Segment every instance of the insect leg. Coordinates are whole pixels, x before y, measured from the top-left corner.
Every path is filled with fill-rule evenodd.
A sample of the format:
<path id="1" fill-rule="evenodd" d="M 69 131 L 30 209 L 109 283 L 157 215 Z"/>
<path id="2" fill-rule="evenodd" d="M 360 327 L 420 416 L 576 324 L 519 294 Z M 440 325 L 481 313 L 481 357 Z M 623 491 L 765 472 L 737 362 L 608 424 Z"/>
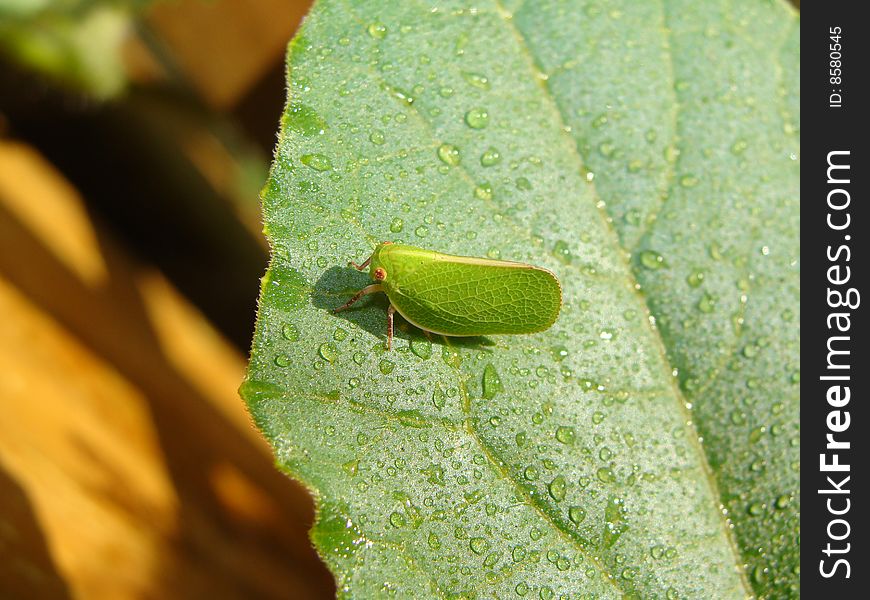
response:
<path id="1" fill-rule="evenodd" d="M 340 312 L 349 308 L 361 298 L 366 295 L 383 291 L 381 284 L 373 284 L 364 288 L 357 293 L 348 301 L 343 305 L 333 310 L 334 313 Z"/>
<path id="2" fill-rule="evenodd" d="M 348 265 L 351 266 L 360 271 L 364 270 L 370 263 L 372 259 L 372 255 L 361 264 L 358 264 L 352 261 L 349 262 Z"/>
<path id="3" fill-rule="evenodd" d="M 387 310 L 387 349 L 391 351 L 391 346 L 393 337 L 394 329 L 394 318 L 395 308 L 390 304 Z"/>

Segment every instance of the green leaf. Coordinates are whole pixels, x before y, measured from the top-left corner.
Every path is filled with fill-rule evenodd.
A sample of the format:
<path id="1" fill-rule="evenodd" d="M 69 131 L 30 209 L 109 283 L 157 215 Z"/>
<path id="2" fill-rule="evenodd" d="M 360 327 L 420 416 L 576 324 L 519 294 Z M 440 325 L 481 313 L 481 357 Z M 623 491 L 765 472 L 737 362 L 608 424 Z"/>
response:
<path id="1" fill-rule="evenodd" d="M 799 595 L 799 473 L 798 21 L 788 6 L 777 2 L 552 2 L 449 4 L 319 1 L 289 49 L 289 100 L 263 204 L 274 255 L 263 285 L 253 352 L 243 395 L 283 469 L 313 489 L 320 513 L 311 537 L 336 576 L 341 595 L 367 598 L 394 591 L 399 597 L 786 597 Z M 564 309 L 555 326 L 542 334 L 468 339 L 431 337 L 402 325 L 393 352 L 384 351 L 386 299 L 375 298 L 337 316 L 330 312 L 369 280 L 344 264 L 363 260 L 384 239 L 460 254 L 517 260 L 553 269 L 563 283 Z"/>

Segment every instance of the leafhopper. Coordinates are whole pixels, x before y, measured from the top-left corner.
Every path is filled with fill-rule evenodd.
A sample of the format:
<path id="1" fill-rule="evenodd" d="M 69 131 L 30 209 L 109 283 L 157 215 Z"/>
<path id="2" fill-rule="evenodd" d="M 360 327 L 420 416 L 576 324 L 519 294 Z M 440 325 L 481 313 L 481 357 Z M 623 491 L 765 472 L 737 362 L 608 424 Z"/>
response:
<path id="1" fill-rule="evenodd" d="M 334 312 L 346 310 L 366 295 L 384 291 L 390 302 L 387 312 L 387 349 L 392 347 L 394 313 L 398 312 L 408 322 L 425 331 L 447 336 L 475 336 L 497 334 L 528 334 L 545 330 L 554 324 L 560 311 L 562 302 L 560 282 L 550 270 L 522 263 L 451 255 L 406 245 L 383 242 L 376 247 L 372 255 L 363 264 L 349 263 L 361 272 L 367 268 L 374 283 L 362 289 Z"/>

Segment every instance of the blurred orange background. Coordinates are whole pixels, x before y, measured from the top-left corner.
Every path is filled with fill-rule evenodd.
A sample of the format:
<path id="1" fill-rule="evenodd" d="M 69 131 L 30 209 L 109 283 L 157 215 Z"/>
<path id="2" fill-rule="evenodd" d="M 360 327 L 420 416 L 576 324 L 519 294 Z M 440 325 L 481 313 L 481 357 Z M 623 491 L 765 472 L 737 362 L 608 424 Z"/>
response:
<path id="1" fill-rule="evenodd" d="M 110 16 L 84 9 L 60 18 L 42 7 L 25 14 L 0 0 L 0 598 L 332 598 L 334 582 L 311 548 L 307 533 L 313 518 L 313 504 L 307 492 L 274 468 L 270 449 L 253 428 L 238 394 L 254 323 L 259 280 L 265 270 L 268 252 L 262 237 L 257 194 L 265 178 L 285 97 L 284 49 L 308 8 L 308 1 L 178 0 L 150 4 L 96 3 Z"/>

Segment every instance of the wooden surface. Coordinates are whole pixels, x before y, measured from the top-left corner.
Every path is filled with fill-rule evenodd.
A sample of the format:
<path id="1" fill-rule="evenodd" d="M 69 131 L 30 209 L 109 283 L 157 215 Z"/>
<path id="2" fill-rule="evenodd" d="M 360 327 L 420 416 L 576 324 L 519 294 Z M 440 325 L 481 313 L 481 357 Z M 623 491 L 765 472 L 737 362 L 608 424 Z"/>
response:
<path id="1" fill-rule="evenodd" d="M 31 147 L 0 139 L 0 598 L 325 598 L 334 595 L 332 580 L 310 547 L 307 534 L 314 512 L 307 493 L 273 468 L 270 451 L 251 425 L 236 391 L 243 375 L 244 360 L 157 272 L 130 259 L 88 213 L 76 190 Z"/>

